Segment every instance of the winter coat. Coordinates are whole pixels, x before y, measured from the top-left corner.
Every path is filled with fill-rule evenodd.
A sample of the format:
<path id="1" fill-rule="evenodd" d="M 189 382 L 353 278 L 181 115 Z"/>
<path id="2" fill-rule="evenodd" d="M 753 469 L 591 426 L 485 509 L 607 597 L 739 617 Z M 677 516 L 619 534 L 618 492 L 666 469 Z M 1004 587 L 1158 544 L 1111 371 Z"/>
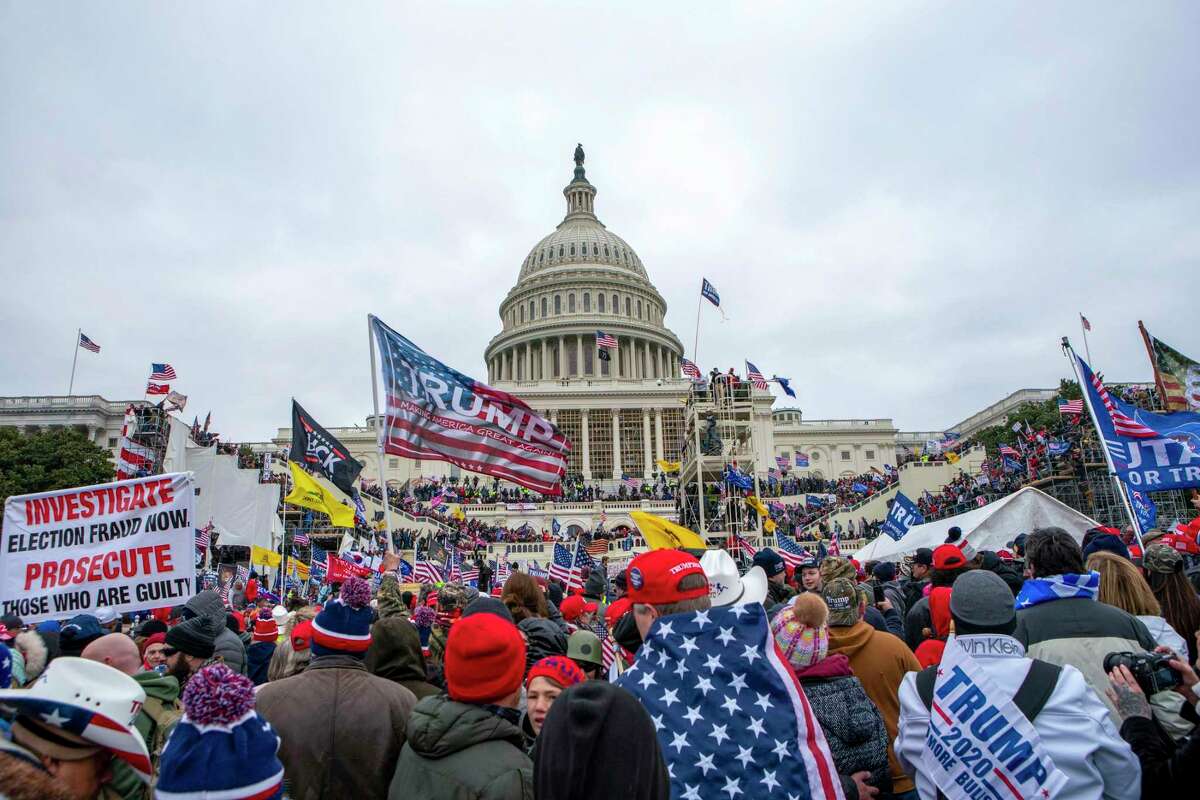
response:
<path id="1" fill-rule="evenodd" d="M 1177 743 L 1156 724 L 1155 720 L 1142 717 L 1130 717 L 1124 721 L 1120 729 L 1120 735 L 1132 748 L 1142 766 L 1142 797 L 1149 798 L 1183 797 L 1189 795 L 1200 782 L 1200 726 L 1195 727 L 1187 737 Z"/>
<path id="2" fill-rule="evenodd" d="M 1068 781 L 1056 798 L 1063 800 L 1097 800 L 1101 798 L 1138 798 L 1140 771 L 1137 760 L 1127 744 L 1121 740 L 1103 705 L 1078 670 L 1065 665 L 1050 698 L 1032 722 L 1055 766 L 1067 775 Z M 936 785 L 923 771 L 923 751 L 931 717 L 916 689 L 916 677 L 913 673 L 904 679 L 899 695 L 901 707 L 899 733 L 894 743 L 902 766 L 915 774 L 921 800 L 932 800 L 936 795 Z M 1006 648 L 981 646 L 972 649 L 974 660 L 1005 696 L 1011 698 L 1026 678 L 1032 659 L 1023 656 L 1011 637 L 996 635 L 959 637 L 964 641 L 1001 639 L 1013 645 Z M 1169 796 L 1146 794 L 1147 799 Z"/>
<path id="3" fill-rule="evenodd" d="M 184 604 L 184 608 L 196 616 L 205 618 L 214 636 L 215 655 L 220 656 L 226 665 L 238 673 L 246 674 L 246 657 L 245 648 L 238 635 L 226 627 L 226 608 L 215 590 L 205 590 L 195 595 Z"/>
<path id="4" fill-rule="evenodd" d="M 554 655 L 565 655 L 567 648 L 567 637 L 564 631 L 552 621 L 544 618 L 533 617 L 521 621 L 517 627 L 526 635 L 526 672 L 535 663 L 542 658 Z"/>
<path id="5" fill-rule="evenodd" d="M 171 732 L 182 716 L 183 710 L 179 699 L 181 692 L 177 679 L 173 676 L 163 675 L 153 671 L 143 671 L 132 676 L 146 694 L 146 700 L 134 719 L 134 726 L 145 742 L 156 771 L 161 753 Z M 128 763 L 115 756 L 111 759 L 112 781 L 104 787 L 103 798 L 123 798 L 127 800 L 138 800 L 147 796 L 146 787 Z"/>
<path id="6" fill-rule="evenodd" d="M 901 622 L 905 617 L 908 605 L 906 596 L 898 580 L 881 583 L 885 597 L 891 604 Z"/>
<path id="7" fill-rule="evenodd" d="M 786 584 L 768 581 L 768 599 L 764 604 L 768 608 L 789 602 L 795 596 L 796 591 Z"/>
<path id="8" fill-rule="evenodd" d="M 884 612 L 872 605 L 867 605 L 863 620 L 877 630 L 883 633 L 889 633 L 903 639 L 903 619 L 894 607 Z"/>
<path id="9" fill-rule="evenodd" d="M 47 772 L 36 755 L 15 743 L 0 737 L 0 796 L 8 800 L 71 800 L 76 796 L 67 789 L 54 777 Z"/>
<path id="10" fill-rule="evenodd" d="M 825 735 L 848 800 L 854 800 L 858 795 L 856 786 L 850 776 L 863 770 L 871 773 L 870 784 L 884 791 L 890 790 L 891 779 L 888 767 L 888 735 L 882 717 L 851 670 L 847 656 L 835 653 L 796 674 Z"/>
<path id="11" fill-rule="evenodd" d="M 905 674 L 919 669 L 919 665 L 911 650 L 895 635 L 879 632 L 861 620 L 853 626 L 829 626 L 829 654 L 841 653 L 847 656 L 854 674 L 860 681 L 867 695 L 878 709 L 884 721 L 890 743 L 896 737 L 899 714 L 898 690 Z M 913 789 L 913 781 L 905 774 L 889 744 L 888 753 L 894 792 L 900 794 Z"/>
<path id="12" fill-rule="evenodd" d="M 897 581 L 904 595 L 905 601 L 905 609 L 901 616 L 906 617 L 909 610 L 913 608 L 919 600 L 925 596 L 924 589 L 929 583 L 929 579 L 915 580 L 910 577 L 901 577 Z"/>
<path id="13" fill-rule="evenodd" d="M 408 800 L 415 797 L 424 800 L 534 800 L 532 762 L 522 748 L 523 738 L 518 727 L 482 707 L 453 701 L 441 694 L 423 698 L 413 710 L 408 729 L 408 736 L 397 763 L 388 794 L 389 800 Z"/>
<path id="14" fill-rule="evenodd" d="M 1188 648 L 1187 643 L 1181 635 L 1161 616 L 1140 615 L 1136 618 L 1144 624 L 1152 637 L 1158 644 L 1167 646 L 1186 660 L 1188 656 Z"/>
<path id="15" fill-rule="evenodd" d="M 416 628 L 407 618 L 396 615 L 381 619 L 373 624 L 371 630 L 372 640 L 364 661 L 367 671 L 377 676 L 398 683 L 411 691 L 418 700 L 430 695 L 439 693 L 439 689 L 427 681 L 426 663 L 422 653 L 419 635 Z"/>
<path id="16" fill-rule="evenodd" d="M 324 798 L 359 798 L 379 800 L 387 796 L 387 789 L 406 735 L 405 730 L 416 699 L 410 691 L 397 683 L 369 674 L 360 659 L 344 655 L 315 656 L 303 673 L 264 685 L 257 691 L 257 710 L 272 724 L 282 740 L 278 755 L 284 766 L 291 800 L 318 800 Z"/>
<path id="17" fill-rule="evenodd" d="M 903 640 L 914 652 L 924 639 L 924 630 L 933 628 L 932 618 L 930 612 L 928 596 L 922 596 L 914 605 L 910 606 L 905 616 Z"/>
<path id="18" fill-rule="evenodd" d="M 256 686 L 264 684 L 268 681 L 268 669 L 276 648 L 276 642 L 252 642 L 247 651 L 247 674 Z"/>
<path id="19" fill-rule="evenodd" d="M 1026 648 L 1028 656 L 1061 665 L 1070 665 L 1082 672 L 1090 687 L 1109 708 L 1114 729 L 1121 724 L 1121 719 L 1104 692 L 1110 685 L 1102 665 L 1107 653 L 1126 651 L 1152 651 L 1157 644 L 1143 623 L 1121 609 L 1088 598 L 1064 598 L 1037 604 L 1017 611 L 1017 628 L 1013 635 Z"/>
<path id="20" fill-rule="evenodd" d="M 601 599 L 607 596 L 608 590 L 608 581 L 605 575 L 598 569 L 593 569 L 589 574 L 584 586 L 583 592 L 585 597 Z"/>

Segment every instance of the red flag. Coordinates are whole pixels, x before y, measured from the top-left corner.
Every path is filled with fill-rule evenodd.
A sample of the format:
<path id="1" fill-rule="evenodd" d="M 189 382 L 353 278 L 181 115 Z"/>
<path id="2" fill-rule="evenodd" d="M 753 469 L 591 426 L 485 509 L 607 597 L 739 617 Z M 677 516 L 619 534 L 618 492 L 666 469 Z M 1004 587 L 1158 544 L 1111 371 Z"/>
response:
<path id="1" fill-rule="evenodd" d="M 170 391 L 170 384 L 157 384 L 149 381 L 146 391 L 146 395 L 167 395 Z"/>

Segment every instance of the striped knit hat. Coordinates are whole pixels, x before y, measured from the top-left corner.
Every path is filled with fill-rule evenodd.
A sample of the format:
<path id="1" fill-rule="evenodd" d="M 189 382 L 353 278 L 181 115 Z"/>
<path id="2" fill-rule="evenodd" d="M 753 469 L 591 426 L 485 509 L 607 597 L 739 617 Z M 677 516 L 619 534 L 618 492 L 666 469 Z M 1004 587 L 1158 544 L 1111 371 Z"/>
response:
<path id="1" fill-rule="evenodd" d="M 371 642 L 370 628 L 373 620 L 373 613 L 369 605 L 371 595 L 369 585 L 362 579 L 351 575 L 342 585 L 339 597 L 326 603 L 323 609 L 313 620 L 313 635 L 312 648 L 314 656 L 333 655 L 349 655 L 362 659 Z"/>
<path id="2" fill-rule="evenodd" d="M 253 642 L 275 642 L 278 636 L 279 632 L 278 626 L 270 611 L 266 609 L 261 609 L 255 622 L 252 637 Z"/>
<path id="3" fill-rule="evenodd" d="M 776 614 L 771 624 L 771 629 L 780 650 L 794 669 L 804 669 L 824 659 L 828 651 L 828 609 L 820 596 L 814 593 L 804 593 L 797 596 L 792 603 Z"/>

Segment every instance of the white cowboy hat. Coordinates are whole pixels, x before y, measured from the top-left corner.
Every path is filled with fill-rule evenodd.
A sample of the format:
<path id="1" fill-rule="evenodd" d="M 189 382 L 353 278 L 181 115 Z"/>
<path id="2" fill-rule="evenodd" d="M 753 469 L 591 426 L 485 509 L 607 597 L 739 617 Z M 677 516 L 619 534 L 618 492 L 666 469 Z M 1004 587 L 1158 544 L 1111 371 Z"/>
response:
<path id="1" fill-rule="evenodd" d="M 762 567 L 753 567 L 744 575 L 739 575 L 736 563 L 730 554 L 723 549 L 707 550 L 701 559 L 701 564 L 708 579 L 711 604 L 715 607 L 743 605 L 763 602 L 767 596 L 768 588 L 768 579 Z"/>
<path id="2" fill-rule="evenodd" d="M 46 727 L 54 727 L 94 745 L 108 750 L 129 764 L 144 782 L 150 783 L 152 769 L 146 744 L 132 723 L 146 699 L 145 692 L 133 678 L 103 663 L 75 657 L 61 657 L 51 661 L 39 678 L 27 688 L 0 690 L 0 704 L 16 707 L 18 714 Z"/>

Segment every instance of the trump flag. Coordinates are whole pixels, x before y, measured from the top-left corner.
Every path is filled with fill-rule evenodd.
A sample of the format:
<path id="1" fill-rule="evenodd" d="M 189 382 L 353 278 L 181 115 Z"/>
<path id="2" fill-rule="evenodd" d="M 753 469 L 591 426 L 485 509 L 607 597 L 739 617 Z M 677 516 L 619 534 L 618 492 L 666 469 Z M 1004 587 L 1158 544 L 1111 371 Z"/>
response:
<path id="1" fill-rule="evenodd" d="M 385 452 L 410 458 L 447 461 L 461 468 L 508 480 L 542 494 L 559 495 L 571 443 L 554 425 L 516 397 L 483 384 L 447 366 L 372 315 L 368 318 L 380 355 L 379 374 L 387 402 L 381 441 Z"/>

